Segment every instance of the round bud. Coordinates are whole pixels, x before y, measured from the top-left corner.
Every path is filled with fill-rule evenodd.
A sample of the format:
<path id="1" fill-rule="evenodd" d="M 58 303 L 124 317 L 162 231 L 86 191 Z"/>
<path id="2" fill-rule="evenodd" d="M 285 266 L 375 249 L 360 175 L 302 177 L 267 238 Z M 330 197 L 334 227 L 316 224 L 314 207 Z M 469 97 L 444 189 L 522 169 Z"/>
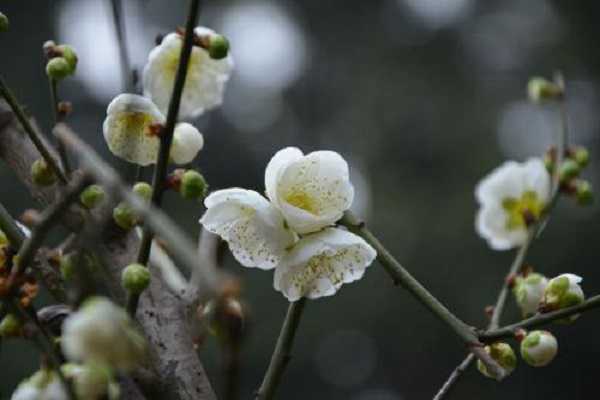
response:
<path id="1" fill-rule="evenodd" d="M 583 291 L 580 285 L 579 285 L 583 278 L 573 274 L 567 273 L 568 274 L 563 274 L 550 280 L 545 290 L 541 306 L 541 310 L 545 312 L 552 311 L 577 305 L 582 303 L 585 299 Z M 578 315 L 574 315 L 561 322 L 573 322 L 578 316 Z"/>
<path id="2" fill-rule="evenodd" d="M 576 193 L 575 191 L 577 203 L 581 205 L 588 205 L 593 203 L 594 198 L 592 189 L 591 185 L 588 181 L 582 180 L 578 180 L 575 185 Z"/>
<path id="3" fill-rule="evenodd" d="M 40 186 L 48 186 L 54 184 L 56 181 L 56 177 L 54 173 L 48 165 L 44 159 L 38 159 L 32 164 L 31 169 L 31 174 L 33 183 Z"/>
<path id="4" fill-rule="evenodd" d="M 72 279 L 75 274 L 75 255 L 72 253 L 60 256 L 59 268 L 63 279 L 67 281 Z"/>
<path id="5" fill-rule="evenodd" d="M 139 222 L 139 218 L 129 205 L 123 202 L 116 206 L 113 211 L 113 219 L 118 226 L 125 230 L 129 230 L 136 226 Z"/>
<path id="6" fill-rule="evenodd" d="M 8 31 L 9 27 L 9 21 L 6 15 L 0 12 L 0 32 L 4 32 Z"/>
<path id="7" fill-rule="evenodd" d="M 573 154 L 573 158 L 579 165 L 582 169 L 588 165 L 590 156 L 589 155 L 589 151 L 584 147 L 577 147 Z"/>
<path id="8" fill-rule="evenodd" d="M 578 176 L 581 170 L 580 165 L 576 161 L 569 159 L 565 159 L 560 168 L 560 178 L 561 182 L 567 182 L 572 179 Z"/>
<path id="9" fill-rule="evenodd" d="M 228 56 L 229 48 L 229 41 L 225 36 L 221 35 L 212 35 L 210 38 L 209 45 L 208 49 L 210 57 L 214 59 L 222 59 Z"/>
<path id="10" fill-rule="evenodd" d="M 16 337 L 20 335 L 22 326 L 18 318 L 13 314 L 9 314 L 4 317 L 0 323 L 0 337 L 6 337 L 4 338 L 12 337 Z"/>
<path id="11" fill-rule="evenodd" d="M 550 332 L 538 330 L 529 333 L 521 342 L 520 350 L 522 358 L 524 359 L 526 363 L 534 367 L 540 367 L 548 365 L 556 356 L 558 348 L 557 340 Z"/>
<path id="12" fill-rule="evenodd" d="M 88 209 L 94 209 L 97 205 L 101 203 L 105 196 L 105 192 L 101 186 L 95 184 L 89 186 L 81 193 L 80 198 L 81 203 Z"/>
<path id="13" fill-rule="evenodd" d="M 56 49 L 61 53 L 63 58 L 67 61 L 70 70 L 69 74 L 73 74 L 76 70 L 77 65 L 78 61 L 78 57 L 75 51 L 72 46 L 66 45 L 59 45 Z"/>
<path id="14" fill-rule="evenodd" d="M 487 346 L 485 346 L 485 350 L 491 357 L 494 360 L 506 371 L 507 375 L 511 373 L 515 369 L 517 362 L 516 356 L 511 346 L 506 343 L 498 342 Z M 486 376 L 495 379 L 496 377 L 491 374 L 487 369 L 487 367 L 478 359 L 477 366 L 479 371 Z"/>
<path id="15" fill-rule="evenodd" d="M 146 266 L 137 263 L 128 265 L 122 272 L 121 281 L 123 287 L 129 292 L 135 294 L 139 294 L 143 292 L 148 286 L 150 284 L 151 276 L 150 272 Z"/>
<path id="16" fill-rule="evenodd" d="M 556 84 L 544 78 L 538 77 L 534 77 L 529 80 L 527 90 L 529 99 L 534 102 L 538 103 L 543 101 L 548 100 L 558 99 L 562 97 L 563 92 L 561 88 Z"/>
<path id="17" fill-rule="evenodd" d="M 187 199 L 200 199 L 204 198 L 207 192 L 208 186 L 203 176 L 198 172 L 194 170 L 188 170 L 182 175 L 180 188 L 180 192 L 183 197 Z"/>
<path id="18" fill-rule="evenodd" d="M 516 300 L 522 312 L 524 318 L 528 317 L 536 313 L 544 295 L 544 291 L 548 283 L 548 279 L 544 276 L 538 273 L 529 273 L 526 277 L 520 276 L 517 277 L 513 288 L 513 292 Z"/>
<path id="19" fill-rule="evenodd" d="M 153 190 L 150 184 L 149 184 L 145 182 L 137 182 L 133 187 L 133 192 L 139 196 L 143 199 L 147 201 L 150 201 L 152 196 Z"/>
<path id="20" fill-rule="evenodd" d="M 46 66 L 46 73 L 49 78 L 56 80 L 61 80 L 65 78 L 71 74 L 71 66 L 64 57 L 56 57 L 49 60 Z"/>

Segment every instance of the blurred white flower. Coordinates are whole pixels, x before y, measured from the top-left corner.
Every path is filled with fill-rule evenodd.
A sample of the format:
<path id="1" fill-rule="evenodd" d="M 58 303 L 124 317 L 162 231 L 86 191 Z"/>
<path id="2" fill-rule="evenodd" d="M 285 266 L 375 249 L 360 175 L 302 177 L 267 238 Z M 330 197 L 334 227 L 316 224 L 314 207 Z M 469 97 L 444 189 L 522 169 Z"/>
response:
<path id="1" fill-rule="evenodd" d="M 529 317 L 536 313 L 544 295 L 544 291 L 548 283 L 548 279 L 544 276 L 538 273 L 530 273 L 525 277 L 519 276 L 516 280 L 513 292 L 524 317 Z"/>
<path id="2" fill-rule="evenodd" d="M 267 195 L 275 206 L 280 209 L 289 226 L 299 234 L 304 234 L 318 231 L 335 223 L 351 205 L 354 195 L 354 190 L 349 178 L 349 171 L 347 162 L 337 153 L 332 151 L 316 151 L 305 156 L 298 148 L 288 147 L 276 153 L 268 164 L 265 174 L 265 185 Z"/>
<path id="3" fill-rule="evenodd" d="M 193 46 L 180 106 L 179 118 L 194 118 L 208 110 L 218 106 L 222 103 L 225 87 L 233 67 L 233 58 L 229 55 L 222 59 L 217 60 L 211 58 L 207 50 L 198 46 Z M 151 99 L 165 115 L 167 112 L 174 85 L 176 75 L 179 62 L 183 39 L 178 33 L 170 33 L 164 37 L 160 45 L 156 46 L 150 53 L 143 74 L 144 95 Z M 214 31 L 203 27 L 197 27 L 193 32 L 199 37 L 216 35 Z"/>
<path id="4" fill-rule="evenodd" d="M 566 273 L 551 279 L 545 289 L 542 304 L 543 311 L 550 311 L 574 306 L 582 303 L 585 298 L 583 291 L 580 285 L 582 278 L 576 274 Z M 579 315 L 575 315 L 568 318 L 567 321 L 574 321 Z"/>
<path id="5" fill-rule="evenodd" d="M 11 400 L 68 400 L 69 396 L 64 389 L 62 384 L 56 373 L 50 370 L 43 369 L 38 371 L 29 378 L 20 383 L 16 390 L 12 393 Z"/>
<path id="6" fill-rule="evenodd" d="M 79 399 L 94 400 L 116 400 L 119 398 L 120 390 L 118 383 L 114 381 L 110 369 L 100 365 L 94 364 L 82 364 L 66 363 L 61 366 L 61 370 L 66 378 L 70 380 Z"/>
<path id="7" fill-rule="evenodd" d="M 155 163 L 159 146 L 159 138 L 152 131 L 152 124 L 164 124 L 164 117 L 158 109 L 151 101 L 144 97 L 132 94 L 121 94 L 112 100 L 107 109 L 107 116 L 103 125 L 104 138 L 111 152 L 115 155 L 129 162 L 145 166 Z"/>
<path id="8" fill-rule="evenodd" d="M 186 164 L 192 161 L 203 147 L 204 143 L 203 135 L 192 125 L 188 123 L 180 123 L 176 125 L 173 136 L 173 139 L 170 151 L 170 157 L 171 161 L 177 164 Z"/>
<path id="9" fill-rule="evenodd" d="M 207 230 L 220 236 L 228 243 L 231 251 L 235 257 L 243 266 L 264 269 L 271 269 L 278 265 L 287 247 L 294 243 L 295 235 L 286 227 L 281 213 L 257 192 L 235 188 L 212 192 L 204 201 L 207 210 L 200 222 Z"/>
<path id="10" fill-rule="evenodd" d="M 523 244 L 527 235 L 528 224 L 538 219 L 541 215 L 550 197 L 551 180 L 542 160 L 538 159 L 531 159 L 523 163 L 508 161 L 493 171 L 480 182 L 476 189 L 476 197 L 480 205 L 476 220 L 476 228 L 480 236 L 487 240 L 490 247 L 496 250 L 506 250 Z"/>
<path id="11" fill-rule="evenodd" d="M 548 365 L 556 356 L 558 349 L 558 344 L 556 339 L 550 332 L 538 330 L 528 333 L 521 343 L 520 349 L 522 357 L 526 362 L 528 364 L 535 367 L 540 367 Z"/>
<path id="12" fill-rule="evenodd" d="M 299 240 L 289 252 L 275 271 L 274 284 L 275 289 L 282 292 L 285 297 L 292 302 L 304 297 L 312 299 L 335 294 L 343 284 L 359 280 L 364 274 L 366 268 L 372 263 L 376 256 L 376 251 L 360 237 L 341 229 L 335 228 L 328 228 L 320 232 L 308 235 Z"/>
<path id="13" fill-rule="evenodd" d="M 146 343 L 144 338 L 137 330 L 133 322 L 124 310 L 120 308 L 107 299 L 100 297 L 92 297 L 83 304 L 78 311 L 69 316 L 63 323 L 63 333 L 61 343 L 64 354 L 70 361 L 95 363 L 125 371 L 131 370 L 143 362 L 146 352 Z"/>

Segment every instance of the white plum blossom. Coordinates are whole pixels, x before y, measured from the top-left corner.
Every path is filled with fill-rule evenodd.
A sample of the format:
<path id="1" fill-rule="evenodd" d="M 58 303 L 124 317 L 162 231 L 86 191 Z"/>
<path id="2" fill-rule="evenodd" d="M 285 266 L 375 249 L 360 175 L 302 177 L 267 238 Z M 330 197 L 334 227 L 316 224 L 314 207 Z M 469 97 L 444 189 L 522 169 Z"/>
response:
<path id="1" fill-rule="evenodd" d="M 366 268 L 372 263 L 376 256 L 376 251 L 360 237 L 344 230 L 337 228 L 328 228 L 323 231 L 305 236 L 296 243 L 279 266 L 275 269 L 274 287 L 292 302 L 304 297 L 312 299 L 335 294 L 343 284 L 359 280 L 364 274 Z"/>
<path id="2" fill-rule="evenodd" d="M 131 94 L 121 94 L 112 100 L 107 109 L 107 116 L 103 124 L 103 132 L 105 140 L 111 152 L 118 157 L 135 164 L 146 166 L 156 162 L 157 154 L 159 147 L 159 138 L 151 132 L 153 124 L 164 124 L 165 120 L 163 115 L 152 101 L 142 96 Z"/>
<path id="3" fill-rule="evenodd" d="M 574 306 L 582 303 L 585 298 L 583 291 L 580 285 L 582 279 L 580 276 L 570 273 L 565 273 L 554 278 L 549 281 L 545 289 L 542 304 L 544 311 L 550 311 Z M 578 317 L 578 315 L 570 316 L 568 320 L 572 321 Z"/>
<path id="4" fill-rule="evenodd" d="M 548 365 L 556 356 L 558 349 L 558 344 L 556 339 L 550 332 L 538 330 L 528 333 L 521 343 L 520 349 L 522 357 L 528 364 L 534 367 L 540 367 Z"/>
<path id="5" fill-rule="evenodd" d="M 67 359 L 76 362 L 91 362 L 124 371 L 132 370 L 144 360 L 146 352 L 146 343 L 144 337 L 139 333 L 134 324 L 126 312 L 104 297 L 92 297 L 83 304 L 78 311 L 69 316 L 63 323 L 63 333 L 61 343 L 63 351 Z"/>
<path id="6" fill-rule="evenodd" d="M 204 145 L 204 139 L 202 134 L 192 125 L 188 123 L 180 123 L 175 126 L 170 152 L 170 157 L 171 161 L 177 164 L 184 164 L 191 163 Z"/>
<path id="7" fill-rule="evenodd" d="M 487 240 L 490 247 L 496 250 L 507 250 L 523 244 L 526 240 L 528 225 L 540 217 L 550 197 L 551 180 L 542 160 L 534 158 L 522 163 L 508 161 L 493 171 L 480 182 L 476 189 L 476 197 L 480 205 L 476 220 L 476 229 L 480 236 Z"/>
<path id="8" fill-rule="evenodd" d="M 194 118 L 208 110 L 218 106 L 222 103 L 225 87 L 233 67 L 233 59 L 231 55 L 219 60 L 212 59 L 206 49 L 198 46 L 193 46 L 180 106 L 179 114 L 180 118 Z M 177 33 L 170 33 L 163 38 L 162 42 L 151 51 L 143 71 L 143 79 L 144 95 L 151 99 L 165 115 L 166 114 L 174 86 L 183 40 L 182 36 Z M 197 27 L 194 31 L 195 35 L 199 37 L 216 35 L 215 31 L 202 27 Z"/>
<path id="9" fill-rule="evenodd" d="M 513 290 L 515 297 L 524 317 L 528 317 L 536 313 L 544 295 L 544 291 L 548 283 L 548 279 L 544 276 L 538 273 L 530 273 L 525 277 L 519 276 L 516 280 Z"/>
<path id="10" fill-rule="evenodd" d="M 248 267 L 256 267 L 267 270 L 276 267 L 285 253 L 285 249 L 294 243 L 295 239 L 294 233 L 286 227 L 281 213 L 262 196 L 256 192 L 243 189 L 233 188 L 213 192 L 204 201 L 207 210 L 200 221 L 207 230 L 220 236 L 228 242 L 231 252 L 242 265 Z"/>
<path id="11" fill-rule="evenodd" d="M 299 234 L 304 234 L 318 231 L 337 222 L 352 203 L 354 195 L 354 189 L 350 181 L 348 164 L 338 153 L 331 151 L 317 151 L 304 155 L 298 148 L 288 147 L 276 153 L 267 166 L 265 174 L 265 186 L 267 195 L 273 204 L 280 209 L 289 226 Z"/>
<path id="12" fill-rule="evenodd" d="M 57 374 L 50 370 L 42 369 L 27 379 L 20 383 L 16 390 L 12 393 L 11 400 L 68 400 L 69 398 Z"/>

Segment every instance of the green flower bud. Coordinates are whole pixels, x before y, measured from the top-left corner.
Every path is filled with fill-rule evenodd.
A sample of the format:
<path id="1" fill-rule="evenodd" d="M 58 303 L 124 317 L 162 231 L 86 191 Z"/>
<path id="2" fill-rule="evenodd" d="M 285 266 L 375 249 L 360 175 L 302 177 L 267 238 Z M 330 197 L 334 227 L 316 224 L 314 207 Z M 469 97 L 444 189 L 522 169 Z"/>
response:
<path id="1" fill-rule="evenodd" d="M 594 202 L 594 197 L 591 185 L 588 181 L 582 180 L 578 180 L 575 187 L 576 189 L 576 199 L 578 204 L 583 205 L 588 205 Z"/>
<path id="2" fill-rule="evenodd" d="M 550 280 L 544 292 L 544 296 L 542 301 L 541 308 L 544 312 L 552 311 L 577 305 L 582 303 L 585 299 L 583 291 L 580 285 L 582 278 L 574 274 L 566 273 L 568 274 L 563 274 Z M 559 322 L 573 322 L 578 316 L 577 314 Z"/>
<path id="3" fill-rule="evenodd" d="M 129 292 L 135 294 L 139 294 L 143 292 L 148 286 L 150 284 L 151 276 L 150 272 L 146 266 L 136 263 L 135 263 L 127 266 L 122 272 L 122 277 L 121 282 L 123 287 Z"/>
<path id="4" fill-rule="evenodd" d="M 556 84 L 544 78 L 538 77 L 534 77 L 529 80 L 527 89 L 529 98 L 532 101 L 537 103 L 542 102 L 547 100 L 551 100 L 558 99 L 562 97 L 563 93 L 562 89 Z"/>
<path id="5" fill-rule="evenodd" d="M 207 192 L 208 186 L 203 176 L 198 172 L 194 170 L 187 170 L 183 175 L 181 179 L 180 192 L 183 197 L 187 199 L 200 199 L 204 198 Z"/>
<path id="6" fill-rule="evenodd" d="M 139 222 L 139 217 L 127 203 L 123 202 L 116 206 L 113 211 L 113 218 L 116 224 L 120 227 L 125 230 L 129 230 L 136 226 Z"/>
<path id="7" fill-rule="evenodd" d="M 68 281 L 72 279 L 76 273 L 75 258 L 75 254 L 70 253 L 65 255 L 61 256 L 59 266 L 60 271 L 62 276 L 64 280 Z"/>
<path id="8" fill-rule="evenodd" d="M 46 66 L 46 73 L 49 78 L 56 80 L 61 80 L 65 78 L 71 74 L 71 66 L 64 57 L 56 57 L 49 60 Z"/>
<path id="9" fill-rule="evenodd" d="M 38 159 L 32 164 L 31 168 L 31 172 L 32 180 L 36 185 L 43 186 L 47 186 L 51 185 L 55 183 L 57 179 L 54 173 L 48 165 L 44 159 Z"/>
<path id="10" fill-rule="evenodd" d="M 78 59 L 77 53 L 75 52 L 74 48 L 68 45 L 61 45 L 56 48 L 62 54 L 62 58 L 66 60 L 69 66 L 69 75 L 74 74 L 76 70 Z"/>
<path id="11" fill-rule="evenodd" d="M 579 165 L 582 169 L 588 165 L 590 156 L 589 157 L 589 152 L 586 148 L 582 147 L 577 147 L 573 155 L 573 158 Z"/>
<path id="12" fill-rule="evenodd" d="M 529 273 L 526 277 L 518 276 L 515 281 L 515 284 L 513 288 L 513 292 L 516 300 L 522 312 L 524 318 L 531 316 L 537 312 L 539 305 L 542 300 L 544 293 L 544 291 L 548 283 L 548 279 L 544 276 L 538 273 Z"/>
<path id="13" fill-rule="evenodd" d="M 225 36 L 221 35 L 214 35 L 210 37 L 208 52 L 211 58 L 216 59 L 222 59 L 228 56 L 229 48 L 229 41 Z"/>
<path id="14" fill-rule="evenodd" d="M 550 332 L 538 330 L 530 332 L 523 340 L 521 343 L 520 350 L 522 358 L 524 359 L 526 363 L 534 367 L 540 367 L 548 365 L 556 356 L 558 348 L 557 340 Z"/>
<path id="15" fill-rule="evenodd" d="M 509 374 L 515 369 L 517 362 L 516 356 L 512 348 L 507 343 L 497 342 L 485 347 L 485 350 L 491 357 L 494 360 Z M 496 377 L 490 374 L 485 365 L 478 359 L 477 366 L 479 371 L 486 376 L 495 379 Z"/>
<path id="16" fill-rule="evenodd" d="M 133 187 L 133 192 L 139 196 L 143 199 L 147 201 L 150 201 L 152 196 L 153 190 L 150 184 L 149 184 L 145 182 L 137 182 Z"/>
<path id="17" fill-rule="evenodd" d="M 2 248 L 10 245 L 9 241 L 5 233 L 0 228 L 0 248 Z"/>
<path id="18" fill-rule="evenodd" d="M 567 182 L 572 179 L 577 177 L 582 169 L 579 164 L 573 160 L 569 159 L 565 159 L 560 168 L 560 178 L 561 182 Z"/>
<path id="19" fill-rule="evenodd" d="M 81 193 L 80 197 L 80 201 L 86 208 L 91 209 L 95 208 L 99 204 L 101 203 L 105 196 L 105 192 L 101 186 L 95 184 L 89 186 Z"/>
<path id="20" fill-rule="evenodd" d="M 0 32 L 4 32 L 8 31 L 9 27 L 9 21 L 6 15 L 0 12 Z"/>
<path id="21" fill-rule="evenodd" d="M 18 318 L 13 314 L 7 314 L 0 323 L 0 337 L 6 337 L 4 338 L 13 337 L 18 337 L 21 333 L 21 329 L 22 325 Z"/>

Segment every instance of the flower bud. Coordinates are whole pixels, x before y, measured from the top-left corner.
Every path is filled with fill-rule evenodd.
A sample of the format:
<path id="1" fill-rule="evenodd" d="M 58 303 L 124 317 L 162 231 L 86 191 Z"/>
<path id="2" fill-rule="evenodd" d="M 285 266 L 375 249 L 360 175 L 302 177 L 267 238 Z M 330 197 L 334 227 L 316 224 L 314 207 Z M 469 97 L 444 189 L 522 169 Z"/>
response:
<path id="1" fill-rule="evenodd" d="M 6 247 L 10 244 L 8 239 L 5 233 L 0 228 L 0 248 Z"/>
<path id="2" fill-rule="evenodd" d="M 506 371 L 507 375 L 511 373 L 515 369 L 517 362 L 516 356 L 512 348 L 507 343 L 497 342 L 490 345 L 485 346 L 485 350 L 491 357 L 494 360 Z M 488 371 L 486 366 L 478 359 L 477 366 L 479 371 L 484 375 L 491 378 L 497 378 Z"/>
<path id="3" fill-rule="evenodd" d="M 125 230 L 129 230 L 136 226 L 139 222 L 139 218 L 130 206 L 126 202 L 121 202 L 114 208 L 113 213 L 113 218 L 116 224 L 120 227 Z"/>
<path id="4" fill-rule="evenodd" d="M 544 276 L 538 273 L 530 273 L 525 277 L 519 276 L 516 278 L 513 290 L 516 300 L 522 312 L 524 318 L 528 317 L 536 313 L 544 295 L 544 291 L 548 283 L 548 279 Z"/>
<path id="5" fill-rule="evenodd" d="M 581 170 L 581 168 L 579 164 L 573 160 L 569 159 L 565 159 L 560 168 L 560 178 L 561 182 L 567 182 L 572 179 L 578 176 Z"/>
<path id="6" fill-rule="evenodd" d="M 75 253 L 71 253 L 60 256 L 59 268 L 62 276 L 64 280 L 68 281 L 72 279 L 75 274 L 76 270 L 75 261 Z"/>
<path id="7" fill-rule="evenodd" d="M 81 203 L 88 209 L 92 209 L 96 207 L 100 203 L 101 203 L 105 196 L 105 192 L 101 186 L 95 184 L 89 186 L 81 193 L 80 198 Z"/>
<path id="8" fill-rule="evenodd" d="M 75 51 L 72 46 L 66 45 L 60 45 L 55 48 L 62 54 L 62 58 L 65 59 L 69 66 L 69 75 L 73 74 L 76 70 L 76 68 L 78 61 L 78 57 Z"/>
<path id="9" fill-rule="evenodd" d="M 133 192 L 139 196 L 143 199 L 147 201 L 150 201 L 152 196 L 153 190 L 150 184 L 149 184 L 145 182 L 137 182 L 133 187 Z"/>
<path id="10" fill-rule="evenodd" d="M 208 51 L 211 58 L 219 60 L 227 57 L 229 50 L 229 42 L 227 38 L 222 35 L 217 34 L 210 36 L 209 43 Z"/>
<path id="11" fill-rule="evenodd" d="M 584 147 L 580 147 L 582 146 L 576 148 L 574 152 L 572 157 L 577 164 L 582 168 L 586 167 L 588 165 L 589 161 L 589 151 Z"/>
<path id="12" fill-rule="evenodd" d="M 151 275 L 147 267 L 138 263 L 134 263 L 127 266 L 122 272 L 121 282 L 123 287 L 129 292 L 133 294 L 140 294 L 147 288 L 150 283 Z"/>
<path id="13" fill-rule="evenodd" d="M 110 393 L 110 386 L 112 382 L 112 373 L 110 369 L 100 364 L 94 363 L 89 363 L 82 365 L 71 363 L 66 363 L 61 366 L 61 370 L 66 378 L 73 382 L 73 387 L 79 399 L 101 400 L 104 399 L 116 399 Z"/>
<path id="14" fill-rule="evenodd" d="M 13 314 L 9 314 L 4 317 L 0 323 L 0 337 L 8 338 L 9 337 L 15 337 L 20 335 L 21 331 L 22 325 L 18 318 Z"/>
<path id="15" fill-rule="evenodd" d="M 31 172 L 32 180 L 36 185 L 43 186 L 47 186 L 51 185 L 55 183 L 57 178 L 54 173 L 43 158 L 40 158 L 33 163 L 31 167 Z"/>
<path id="16" fill-rule="evenodd" d="M 545 290 L 541 308 L 545 312 L 552 311 L 577 305 L 582 303 L 585 297 L 582 289 L 579 284 L 582 280 L 582 278 L 574 274 L 566 273 L 568 274 L 563 274 L 550 280 Z M 579 315 L 575 315 L 568 318 L 565 322 L 574 321 Z"/>
<path id="17" fill-rule="evenodd" d="M 588 181 L 582 180 L 577 180 L 575 187 L 575 192 L 577 203 L 580 205 L 588 205 L 593 203 L 594 198 L 592 189 L 591 185 Z"/>
<path id="18" fill-rule="evenodd" d="M 46 73 L 48 77 L 54 80 L 61 80 L 65 78 L 71 74 L 71 66 L 64 57 L 56 57 L 49 60 L 46 66 Z"/>
<path id="19" fill-rule="evenodd" d="M 8 31 L 9 27 L 9 21 L 6 15 L 0 12 L 0 32 L 4 32 Z"/>
<path id="20" fill-rule="evenodd" d="M 187 199 L 201 199 L 205 197 L 207 192 L 208 186 L 203 176 L 198 172 L 194 170 L 188 170 L 182 175 L 180 188 L 180 192 L 183 197 Z"/>
<path id="21" fill-rule="evenodd" d="M 521 343 L 520 349 L 521 355 L 527 364 L 534 367 L 540 367 L 548 365 L 556 356 L 558 348 L 557 340 L 550 332 L 538 330 L 529 333 Z"/>
<path id="22" fill-rule="evenodd" d="M 529 80 L 527 89 L 529 98 L 532 101 L 538 103 L 542 102 L 546 100 L 552 100 L 561 98 L 563 93 L 561 87 L 554 83 L 544 78 L 538 77 L 534 77 Z"/>

